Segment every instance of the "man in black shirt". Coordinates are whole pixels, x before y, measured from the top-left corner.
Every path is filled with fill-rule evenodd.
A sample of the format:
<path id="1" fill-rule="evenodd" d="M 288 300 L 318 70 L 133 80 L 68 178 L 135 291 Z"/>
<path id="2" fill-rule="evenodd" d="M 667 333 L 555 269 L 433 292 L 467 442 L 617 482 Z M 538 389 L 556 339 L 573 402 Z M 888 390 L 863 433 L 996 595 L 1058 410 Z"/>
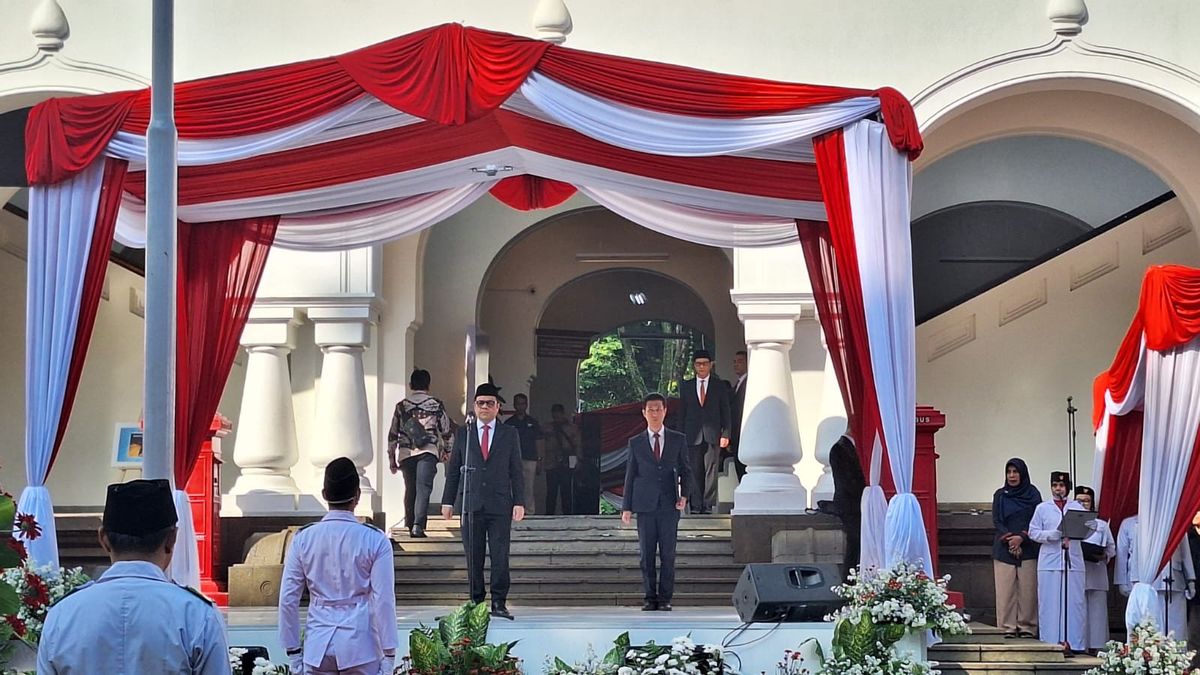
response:
<path id="1" fill-rule="evenodd" d="M 515 413 L 506 420 L 505 424 L 514 427 L 519 435 L 524 472 L 524 481 L 526 514 L 531 515 L 535 513 L 535 481 L 542 453 L 542 436 L 541 427 L 537 420 L 527 414 L 528 406 L 528 397 L 524 394 L 515 394 L 513 402 Z"/>

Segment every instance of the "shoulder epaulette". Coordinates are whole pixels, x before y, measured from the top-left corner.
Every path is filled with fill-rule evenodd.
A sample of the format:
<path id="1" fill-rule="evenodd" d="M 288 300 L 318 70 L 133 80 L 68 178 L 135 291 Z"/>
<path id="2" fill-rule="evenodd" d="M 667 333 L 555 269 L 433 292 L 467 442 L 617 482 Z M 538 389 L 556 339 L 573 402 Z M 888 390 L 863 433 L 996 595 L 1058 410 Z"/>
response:
<path id="1" fill-rule="evenodd" d="M 322 521 L 315 521 L 303 525 L 296 531 L 301 531 L 310 527 Z"/>
<path id="2" fill-rule="evenodd" d="M 198 590 L 193 587 L 175 584 L 177 587 L 186 591 L 205 602 L 207 604 L 211 606 L 215 606 L 215 602 L 210 598 Z"/>
<path id="3" fill-rule="evenodd" d="M 371 522 L 363 521 L 362 524 L 370 528 L 382 533 L 383 530 Z"/>

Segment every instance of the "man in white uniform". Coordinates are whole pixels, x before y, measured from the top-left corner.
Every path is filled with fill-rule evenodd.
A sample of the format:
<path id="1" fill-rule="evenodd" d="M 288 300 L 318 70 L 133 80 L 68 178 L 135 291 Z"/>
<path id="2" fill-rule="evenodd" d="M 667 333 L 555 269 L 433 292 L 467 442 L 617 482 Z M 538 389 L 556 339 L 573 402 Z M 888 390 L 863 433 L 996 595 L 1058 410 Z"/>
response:
<path id="1" fill-rule="evenodd" d="M 1085 593 L 1087 610 L 1086 641 L 1088 651 L 1093 654 L 1104 647 L 1109 638 L 1108 609 L 1108 592 L 1109 588 L 1108 563 L 1116 554 L 1115 542 L 1107 522 L 1096 518 L 1094 532 L 1082 542 L 1082 551 L 1085 561 Z M 1089 487 L 1080 485 L 1075 488 L 1075 499 L 1088 511 L 1095 511 L 1095 492 Z"/>
<path id="2" fill-rule="evenodd" d="M 229 675 L 230 667 L 223 622 L 213 603 L 195 591 L 170 582 L 164 572 L 170 565 L 177 535 L 177 517 L 168 480 L 136 480 L 109 486 L 98 540 L 113 564 L 98 580 L 91 582 L 57 602 L 48 612 L 39 646 L 37 672 L 43 675 L 77 675 L 102 673 L 106 675 L 178 674 Z"/>
<path id="3" fill-rule="evenodd" d="M 1063 515 L 1068 510 L 1084 510 L 1077 501 L 1068 499 L 1071 487 L 1069 473 L 1056 471 L 1051 473 L 1051 489 L 1052 499 L 1039 504 L 1035 510 L 1029 526 L 1030 537 L 1041 544 L 1038 560 L 1038 582 L 1039 632 L 1041 641 L 1063 645 L 1065 657 L 1086 650 L 1084 630 L 1086 618 L 1085 571 L 1080 542 L 1063 537 L 1060 527 Z"/>
<path id="4" fill-rule="evenodd" d="M 289 658 L 293 674 L 390 675 L 394 667 L 397 638 L 393 550 L 390 540 L 376 527 L 359 522 L 353 513 L 360 496 L 358 471 L 351 460 L 339 457 L 326 467 L 323 494 L 331 510 L 320 522 L 302 528 L 294 537 L 286 555 L 279 601 L 279 639 Z M 299 607 L 302 591 L 307 587 L 310 596 L 305 637 L 301 644 Z"/>
<path id="5" fill-rule="evenodd" d="M 1159 601 L 1158 627 L 1165 633 L 1172 633 L 1177 637 L 1187 637 L 1187 600 L 1195 596 L 1195 575 L 1190 549 L 1185 540 L 1174 552 L 1167 568 L 1160 573 L 1154 585 Z M 1116 562 L 1114 568 L 1114 582 L 1123 594 L 1128 596 L 1134 584 L 1138 582 L 1136 541 L 1139 528 L 1137 514 L 1122 521 L 1116 540 Z"/>

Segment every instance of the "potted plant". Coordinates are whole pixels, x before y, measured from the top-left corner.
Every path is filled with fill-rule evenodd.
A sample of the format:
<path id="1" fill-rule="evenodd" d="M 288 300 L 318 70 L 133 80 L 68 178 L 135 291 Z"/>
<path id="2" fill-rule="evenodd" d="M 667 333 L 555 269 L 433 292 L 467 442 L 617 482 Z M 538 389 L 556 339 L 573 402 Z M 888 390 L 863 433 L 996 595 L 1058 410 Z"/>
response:
<path id="1" fill-rule="evenodd" d="M 1184 642 L 1175 640 L 1162 634 L 1151 621 L 1137 624 L 1125 642 L 1109 641 L 1099 655 L 1101 665 L 1086 671 L 1085 675 L 1182 675 L 1193 672 L 1190 666 L 1194 653 L 1187 650 Z"/>
<path id="2" fill-rule="evenodd" d="M 670 644 L 659 645 L 652 641 L 644 645 L 632 646 L 628 631 L 624 632 L 615 639 L 612 647 L 601 660 L 597 660 L 589 647 L 587 658 L 582 663 L 569 664 L 558 657 L 549 662 L 546 671 L 547 675 L 651 675 L 698 675 L 721 674 L 726 672 L 722 647 L 715 645 L 697 644 L 688 636 L 675 637 Z"/>
<path id="3" fill-rule="evenodd" d="M 519 660 L 509 652 L 516 643 L 489 644 L 486 640 L 490 619 L 488 606 L 484 603 L 467 603 L 440 619 L 436 627 L 420 626 L 410 632 L 410 654 L 402 662 L 402 672 L 420 675 L 520 675 Z"/>

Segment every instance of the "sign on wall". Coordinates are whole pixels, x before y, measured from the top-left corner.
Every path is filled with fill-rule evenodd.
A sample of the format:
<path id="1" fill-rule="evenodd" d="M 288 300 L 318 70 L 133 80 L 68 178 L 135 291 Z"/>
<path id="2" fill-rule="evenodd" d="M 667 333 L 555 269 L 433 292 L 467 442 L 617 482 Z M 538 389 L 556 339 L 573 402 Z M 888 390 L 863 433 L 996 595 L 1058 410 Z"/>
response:
<path id="1" fill-rule="evenodd" d="M 537 340 L 537 349 L 536 353 L 538 358 L 567 358 L 579 360 L 589 358 L 589 349 L 593 336 L 592 332 L 552 329 L 539 329 L 535 332 Z"/>

